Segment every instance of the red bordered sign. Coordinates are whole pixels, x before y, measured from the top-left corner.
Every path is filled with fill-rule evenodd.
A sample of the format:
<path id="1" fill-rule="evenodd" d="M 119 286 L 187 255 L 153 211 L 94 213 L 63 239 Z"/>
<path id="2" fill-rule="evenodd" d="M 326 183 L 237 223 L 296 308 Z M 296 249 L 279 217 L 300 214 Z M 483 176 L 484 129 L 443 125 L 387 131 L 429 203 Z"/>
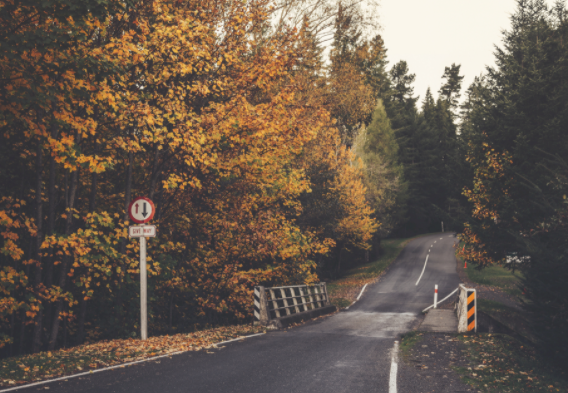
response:
<path id="1" fill-rule="evenodd" d="M 150 221 L 154 217 L 155 211 L 155 207 L 153 203 L 149 198 L 143 197 L 136 197 L 130 204 L 128 210 L 130 218 L 134 222 L 140 224 L 146 223 Z"/>

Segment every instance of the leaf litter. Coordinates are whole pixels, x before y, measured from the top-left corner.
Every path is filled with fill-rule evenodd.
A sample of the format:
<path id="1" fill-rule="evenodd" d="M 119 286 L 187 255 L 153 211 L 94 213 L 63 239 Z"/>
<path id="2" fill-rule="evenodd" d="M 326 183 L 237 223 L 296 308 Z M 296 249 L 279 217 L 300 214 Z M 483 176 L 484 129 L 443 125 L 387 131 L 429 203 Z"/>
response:
<path id="1" fill-rule="evenodd" d="M 521 342 L 514 338 L 503 334 L 479 334 L 475 336 L 461 335 L 457 337 L 467 345 L 467 353 L 471 366 L 466 368 L 461 367 L 455 368 L 462 376 L 465 382 L 475 387 L 482 392 L 512 392 L 519 393 L 540 392 L 568 392 L 568 381 L 566 375 L 562 375 L 560 370 L 547 363 L 532 345 Z"/>
<path id="2" fill-rule="evenodd" d="M 213 328 L 189 333 L 151 337 L 144 341 L 137 339 L 120 339 L 101 341 L 69 348 L 9 358 L 0 360 L 0 387 L 15 386 L 79 373 L 87 371 L 151 358 L 178 352 L 207 350 L 216 347 L 218 343 L 252 334 L 266 332 L 265 328 L 261 326 L 240 325 Z"/>

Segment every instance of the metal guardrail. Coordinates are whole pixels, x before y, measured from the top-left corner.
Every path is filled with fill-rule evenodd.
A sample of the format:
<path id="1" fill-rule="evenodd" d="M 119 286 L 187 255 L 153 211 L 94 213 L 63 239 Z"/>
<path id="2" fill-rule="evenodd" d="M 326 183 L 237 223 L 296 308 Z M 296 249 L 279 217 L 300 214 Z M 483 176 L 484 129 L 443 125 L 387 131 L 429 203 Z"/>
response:
<path id="1" fill-rule="evenodd" d="M 268 325 L 270 321 L 291 315 L 307 312 L 330 305 L 325 282 L 311 286 L 304 285 L 273 287 L 256 286 L 254 289 L 254 315 L 257 322 L 263 325 Z"/>

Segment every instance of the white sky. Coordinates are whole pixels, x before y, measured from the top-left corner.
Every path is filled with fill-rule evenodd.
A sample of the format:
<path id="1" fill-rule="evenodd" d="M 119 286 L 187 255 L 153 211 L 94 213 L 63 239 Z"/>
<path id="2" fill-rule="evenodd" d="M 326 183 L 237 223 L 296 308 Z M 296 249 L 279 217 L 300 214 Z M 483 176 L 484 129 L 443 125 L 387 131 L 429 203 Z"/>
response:
<path id="1" fill-rule="evenodd" d="M 502 30 L 510 30 L 510 17 L 516 10 L 516 0 L 381 0 L 378 10 L 382 27 L 381 33 L 387 49 L 388 69 L 401 60 L 407 61 L 410 72 L 416 74 L 413 93 L 420 96 L 419 106 L 429 85 L 435 98 L 441 85 L 444 68 L 454 63 L 461 64 L 461 75 L 465 76 L 462 85 L 462 99 L 466 90 L 473 81 L 474 77 L 485 72 L 485 65 L 494 66 L 494 45 L 501 46 Z M 554 0 L 546 0 L 549 6 L 554 5 Z"/>

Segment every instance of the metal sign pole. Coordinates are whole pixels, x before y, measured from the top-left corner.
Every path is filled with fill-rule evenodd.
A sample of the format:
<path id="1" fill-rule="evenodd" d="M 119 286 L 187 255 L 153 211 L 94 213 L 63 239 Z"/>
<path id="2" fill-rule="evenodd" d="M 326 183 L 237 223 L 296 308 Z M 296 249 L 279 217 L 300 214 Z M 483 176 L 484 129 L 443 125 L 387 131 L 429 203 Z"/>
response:
<path id="1" fill-rule="evenodd" d="M 146 238 L 142 236 L 140 239 L 140 295 L 141 317 L 141 339 L 146 341 L 147 337 L 147 280 L 146 257 Z"/>

